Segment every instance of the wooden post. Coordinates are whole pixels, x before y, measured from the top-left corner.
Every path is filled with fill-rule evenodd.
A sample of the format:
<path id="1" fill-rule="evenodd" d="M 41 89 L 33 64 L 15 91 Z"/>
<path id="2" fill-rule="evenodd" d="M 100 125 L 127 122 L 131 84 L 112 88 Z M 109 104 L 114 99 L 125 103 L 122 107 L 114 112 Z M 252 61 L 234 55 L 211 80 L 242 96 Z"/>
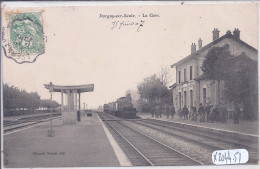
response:
<path id="1" fill-rule="evenodd" d="M 63 95 L 63 89 L 61 92 L 61 110 L 63 111 L 64 102 Z"/>
<path id="2" fill-rule="evenodd" d="M 71 101 L 70 90 L 68 90 L 66 91 L 67 95 L 67 102 L 68 110 L 66 111 L 71 111 Z"/>
<path id="3" fill-rule="evenodd" d="M 78 93 L 79 95 L 79 102 L 78 109 L 80 112 L 80 92 Z"/>

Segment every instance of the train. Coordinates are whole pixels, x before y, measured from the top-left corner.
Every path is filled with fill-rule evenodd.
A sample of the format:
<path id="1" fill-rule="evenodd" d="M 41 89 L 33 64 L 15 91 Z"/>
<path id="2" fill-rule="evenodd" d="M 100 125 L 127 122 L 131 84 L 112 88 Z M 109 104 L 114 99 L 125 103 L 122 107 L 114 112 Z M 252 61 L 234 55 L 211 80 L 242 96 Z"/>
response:
<path id="1" fill-rule="evenodd" d="M 129 94 L 128 93 L 125 97 L 122 97 L 118 98 L 115 102 L 113 102 L 106 104 L 103 105 L 103 109 L 104 113 L 106 113 L 114 115 L 118 117 L 125 118 L 133 119 L 134 118 L 138 118 L 136 114 L 137 114 L 137 110 L 134 107 L 132 103 L 131 95 Z"/>

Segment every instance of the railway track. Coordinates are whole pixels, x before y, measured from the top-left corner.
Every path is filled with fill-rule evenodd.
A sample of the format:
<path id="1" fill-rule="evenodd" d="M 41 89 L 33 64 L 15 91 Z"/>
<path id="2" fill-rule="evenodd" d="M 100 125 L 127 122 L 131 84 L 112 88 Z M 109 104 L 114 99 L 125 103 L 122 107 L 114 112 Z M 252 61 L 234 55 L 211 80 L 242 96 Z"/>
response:
<path id="1" fill-rule="evenodd" d="M 51 120 L 50 115 L 44 115 L 42 116 L 38 116 L 22 118 L 16 119 L 18 120 L 12 120 L 14 121 L 8 120 L 9 121 L 4 120 L 4 124 L 3 125 L 4 129 L 4 133 L 6 133 L 20 129 L 28 127 L 41 123 L 46 122 Z M 57 119 L 61 117 L 61 114 L 54 114 L 53 117 L 53 119 Z"/>
<path id="2" fill-rule="evenodd" d="M 249 159 L 248 163 L 252 164 L 256 164 L 259 160 L 258 143 L 257 139 L 252 139 L 250 138 L 246 141 L 232 138 L 232 136 L 224 136 L 226 135 L 221 136 L 213 133 L 204 132 L 198 129 L 186 128 L 182 126 L 174 126 L 174 123 L 166 121 L 151 119 L 132 120 L 132 123 L 127 123 L 126 120 L 120 119 L 110 115 L 106 115 L 109 121 L 121 121 L 125 124 L 127 124 L 138 130 L 144 130 L 136 126 L 141 126 L 147 130 L 152 130 L 158 133 L 163 133 L 173 138 L 175 138 L 196 146 L 197 145 L 209 152 L 212 152 L 216 150 L 221 150 L 240 149 L 244 149 L 248 150 L 249 154 Z M 211 156 L 211 154 L 208 155 Z"/>
<path id="3" fill-rule="evenodd" d="M 209 149 L 213 151 L 218 150 L 240 149 L 244 149 L 248 150 L 250 158 L 249 159 L 249 163 L 257 163 L 258 161 L 258 147 L 257 143 L 250 145 L 251 144 L 246 145 L 235 140 L 226 139 L 223 137 L 218 137 L 213 134 L 209 134 L 200 132 L 193 131 L 189 129 L 181 128 L 168 125 L 166 124 L 170 122 L 168 122 L 156 120 L 144 120 L 140 121 L 134 121 L 134 123 L 162 132 L 168 134 L 172 136 L 177 137 L 192 143 L 200 145 Z"/>
<path id="4" fill-rule="evenodd" d="M 163 133 L 170 136 L 183 140 L 189 144 L 193 143 L 193 145 L 197 145 L 208 151 L 212 152 L 216 150 L 221 150 L 240 149 L 244 149 L 248 150 L 249 154 L 249 159 L 248 163 L 253 164 L 259 163 L 258 162 L 258 146 L 251 146 L 250 144 L 246 145 L 238 142 L 234 140 L 227 140 L 223 137 L 218 137 L 214 136 L 214 134 L 211 135 L 206 133 L 192 131 L 192 129 L 186 129 L 182 128 L 174 127 L 164 124 L 159 124 L 162 123 L 168 123 L 170 122 L 162 121 L 152 122 L 148 120 L 143 120 L 133 122 L 148 129 L 151 129 L 158 132 L 159 133 Z M 210 153 L 209 156 L 211 155 Z"/>
<path id="5" fill-rule="evenodd" d="M 29 117 L 19 118 L 15 120 L 4 120 L 4 121 L 3 125 L 4 127 L 11 126 L 27 122 L 32 122 L 44 120 L 50 118 L 50 115 L 43 115 L 41 116 L 37 116 Z M 57 117 L 61 115 L 62 114 L 53 114 L 53 117 Z"/>
<path id="6" fill-rule="evenodd" d="M 99 114 L 100 118 L 104 121 L 106 125 L 110 130 L 119 143 L 122 149 L 124 149 L 128 157 L 134 166 L 177 166 L 203 165 L 203 163 L 198 161 L 187 155 L 147 135 L 127 125 L 122 123 L 120 120 L 116 120 L 114 117 L 102 114 Z"/>

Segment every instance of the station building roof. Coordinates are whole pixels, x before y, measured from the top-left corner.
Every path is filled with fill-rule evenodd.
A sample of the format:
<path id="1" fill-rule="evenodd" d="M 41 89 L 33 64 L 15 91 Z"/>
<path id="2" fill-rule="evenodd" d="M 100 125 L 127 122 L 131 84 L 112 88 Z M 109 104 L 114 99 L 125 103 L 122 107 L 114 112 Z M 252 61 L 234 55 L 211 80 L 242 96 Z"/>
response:
<path id="1" fill-rule="evenodd" d="M 210 48 L 214 45 L 227 38 L 235 40 L 241 44 L 248 47 L 250 49 L 256 52 L 257 52 L 257 49 L 256 49 L 245 42 L 236 37 L 230 33 L 227 33 L 221 37 L 210 43 L 198 50 L 192 53 L 186 57 L 175 63 L 171 65 L 171 68 L 175 67 L 173 66 L 178 66 L 184 63 L 185 61 L 190 60 L 199 56 L 200 53 Z"/>

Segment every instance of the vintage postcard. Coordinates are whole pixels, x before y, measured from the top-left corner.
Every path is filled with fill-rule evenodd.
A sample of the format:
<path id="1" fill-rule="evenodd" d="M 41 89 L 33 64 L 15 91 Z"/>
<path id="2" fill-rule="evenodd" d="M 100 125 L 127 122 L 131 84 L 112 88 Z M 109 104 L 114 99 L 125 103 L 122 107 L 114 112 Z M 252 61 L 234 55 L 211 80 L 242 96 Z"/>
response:
<path id="1" fill-rule="evenodd" d="M 48 168 L 77 167 L 153 167 L 160 166 L 192 168 L 196 167 L 259 168 L 259 116 L 258 71 L 258 32 L 259 2 L 222 2 L 217 2 L 48 2 L 1 2 L 1 133 L 1 168 Z"/>

